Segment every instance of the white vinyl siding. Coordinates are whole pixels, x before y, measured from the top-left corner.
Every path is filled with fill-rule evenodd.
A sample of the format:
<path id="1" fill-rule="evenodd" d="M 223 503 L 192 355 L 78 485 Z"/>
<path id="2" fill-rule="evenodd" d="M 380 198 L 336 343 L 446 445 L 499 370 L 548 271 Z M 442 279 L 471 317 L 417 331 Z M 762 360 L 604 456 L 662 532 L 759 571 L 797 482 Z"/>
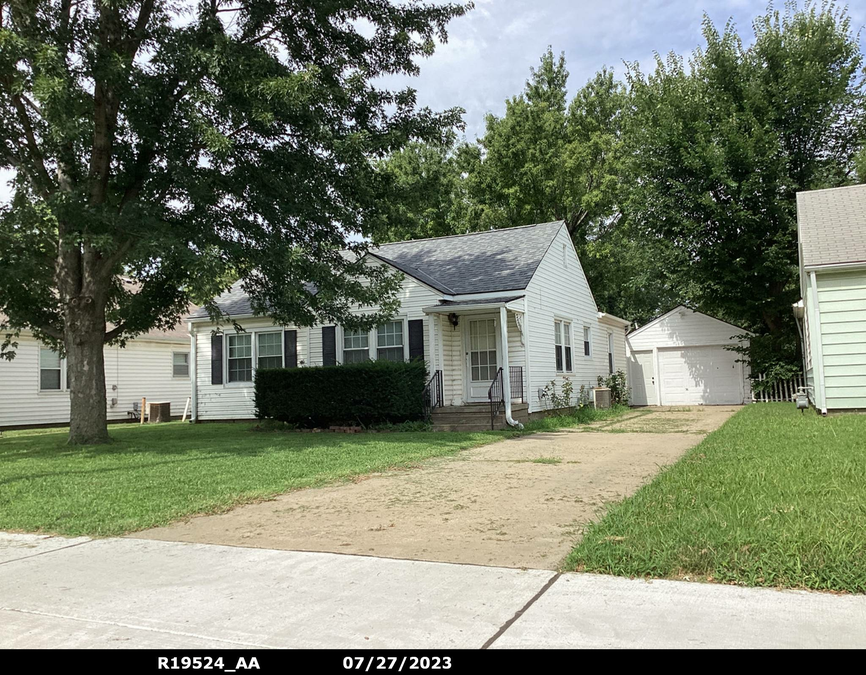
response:
<path id="1" fill-rule="evenodd" d="M 211 380 L 211 324 L 205 322 L 194 325 L 196 332 L 196 369 L 197 403 L 196 418 L 203 420 L 238 419 L 251 419 L 255 417 L 254 389 L 252 382 L 212 385 Z M 422 308 L 436 304 L 441 296 L 410 277 L 404 277 L 398 296 L 401 302 L 400 318 L 404 323 L 403 343 L 407 343 L 406 322 L 415 319 L 422 319 L 424 323 L 424 347 L 425 359 L 430 363 L 431 353 L 438 360 L 438 341 L 431 346 L 429 336 L 429 323 L 432 319 L 423 313 Z M 297 358 L 299 367 L 321 366 L 323 362 L 322 345 L 322 325 L 310 327 L 286 326 L 287 329 L 297 330 Z M 273 320 L 263 317 L 239 320 L 240 325 L 246 330 L 252 332 L 274 330 Z M 337 330 L 338 361 L 345 364 L 345 331 Z M 445 388 L 448 393 L 455 374 L 452 368 L 445 368 Z M 376 348 L 375 329 L 372 340 L 368 337 L 371 352 Z M 450 337 L 453 332 L 445 319 L 445 336 Z M 373 307 L 356 311 L 360 314 L 377 309 Z M 437 362 L 435 368 L 442 368 Z"/>
<path id="2" fill-rule="evenodd" d="M 597 377 L 607 373 L 606 355 L 597 361 L 593 355 L 583 358 L 583 327 L 590 328 L 591 340 L 604 340 L 598 317 L 598 311 L 587 281 L 566 229 L 562 227 L 548 253 L 543 258 L 526 290 L 527 304 L 527 316 L 525 322 L 525 340 L 528 363 L 529 379 L 526 387 L 530 412 L 544 410 L 547 404 L 539 397 L 539 391 L 554 380 L 559 388 L 567 378 L 573 383 L 576 397 L 581 385 L 588 389 L 595 386 Z M 572 322 L 572 350 L 576 341 L 577 354 L 573 356 L 573 373 L 556 370 L 555 331 L 555 320 L 564 318 Z M 565 261 L 561 253 L 565 246 Z"/>
<path id="3" fill-rule="evenodd" d="M 106 346 L 104 352 L 108 420 L 126 420 L 134 402 L 140 402 L 143 397 L 150 401 L 170 401 L 173 415 L 180 416 L 191 392 L 190 379 L 174 378 L 173 373 L 173 353 L 189 348 L 189 338 L 174 339 L 164 338 L 149 340 L 144 336 L 127 342 L 126 347 Z M 40 388 L 41 373 L 40 352 L 44 346 L 29 334 L 21 335 L 14 360 L 0 360 L 0 380 L 6 385 L 0 389 L 0 427 L 52 424 L 66 424 L 69 420 L 69 392 L 66 386 L 66 373 L 65 360 L 61 374 L 63 390 L 44 390 Z"/>
<path id="4" fill-rule="evenodd" d="M 842 273 L 817 272 L 817 292 L 820 315 L 820 340 L 815 340 L 820 347 L 823 359 L 825 402 L 827 410 L 866 409 L 866 271 L 859 270 Z"/>

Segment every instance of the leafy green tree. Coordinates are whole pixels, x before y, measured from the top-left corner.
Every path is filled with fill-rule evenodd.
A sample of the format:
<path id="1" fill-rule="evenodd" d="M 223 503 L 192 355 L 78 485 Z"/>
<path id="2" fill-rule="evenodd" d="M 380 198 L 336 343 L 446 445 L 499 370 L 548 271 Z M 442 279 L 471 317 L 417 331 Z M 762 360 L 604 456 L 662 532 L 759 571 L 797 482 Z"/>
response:
<path id="1" fill-rule="evenodd" d="M 635 65 L 627 75 L 633 99 L 626 126 L 630 175 L 636 177 L 627 208 L 645 242 L 670 242 L 680 255 L 668 271 L 674 283 L 683 288 L 688 299 L 701 308 L 757 332 L 753 371 L 771 367 L 774 359 L 796 363 L 796 337 L 790 305 L 798 298 L 797 271 L 796 191 L 843 185 L 855 178 L 855 157 L 863 144 L 866 118 L 860 49 L 845 11 L 826 4 L 819 9 L 810 4 L 801 12 L 791 3 L 784 14 L 774 10 L 754 22 L 754 43 L 746 47 L 730 22 L 721 33 L 705 18 L 703 30 L 706 46 L 693 54 L 687 65 L 676 55 L 657 60 L 655 71 L 645 77 Z"/>
<path id="2" fill-rule="evenodd" d="M 468 7 L 454 4 L 392 3 L 388 0 L 286 0 L 282 2 L 127 0 L 13 0 L 0 4 L 0 166 L 15 169 L 14 198 L 0 210 L 0 307 L 11 341 L 24 328 L 66 352 L 71 393 L 70 443 L 107 442 L 103 345 L 176 323 L 192 298 L 213 297 L 235 276 L 242 279 L 256 310 L 304 326 L 321 319 L 351 323 L 350 306 L 380 303 L 382 311 L 367 318 L 369 324 L 394 311 L 396 286 L 394 276 L 339 253 L 343 247 L 362 254 L 361 239 L 381 217 L 379 206 L 386 184 L 376 171 L 376 161 L 416 140 L 439 140 L 459 119 L 459 110 L 439 114 L 417 108 L 414 90 L 391 91 L 374 86 L 375 78 L 392 73 L 418 73 L 417 58 L 431 54 L 435 39 L 446 40 L 446 23 Z"/>
<path id="3" fill-rule="evenodd" d="M 382 220 L 373 237 L 381 242 L 444 236 L 468 231 L 468 218 L 462 216 L 466 206 L 464 184 L 450 137 L 447 144 L 414 142 L 389 157 L 381 163 L 380 168 L 384 179 L 389 181 L 389 194 Z"/>
<path id="4" fill-rule="evenodd" d="M 569 104 L 567 97 L 567 72 L 564 57 L 556 57 L 549 49 L 542 57 L 539 69 L 534 69 L 523 93 L 507 101 L 504 117 L 487 116 L 485 134 L 474 153 L 464 150 L 468 200 L 476 206 L 469 211 L 481 228 L 514 226 L 560 219 L 565 220 L 598 303 L 604 310 L 642 323 L 679 299 L 679 294 L 664 276 L 665 260 L 671 253 L 662 241 L 648 245 L 635 238 L 628 215 L 621 209 L 631 185 L 625 176 L 622 129 L 623 117 L 630 103 L 628 92 L 609 69 L 601 70 L 579 90 Z"/>

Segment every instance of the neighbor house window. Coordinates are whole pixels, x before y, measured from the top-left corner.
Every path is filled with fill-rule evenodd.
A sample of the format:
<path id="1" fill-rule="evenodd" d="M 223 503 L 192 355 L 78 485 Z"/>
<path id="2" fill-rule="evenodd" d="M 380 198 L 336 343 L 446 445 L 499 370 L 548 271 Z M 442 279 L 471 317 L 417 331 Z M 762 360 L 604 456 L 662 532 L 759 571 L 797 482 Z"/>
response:
<path id="1" fill-rule="evenodd" d="M 555 346 L 556 368 L 556 372 L 572 372 L 573 368 L 573 361 L 571 339 L 571 323 L 566 321 L 559 321 L 558 319 L 555 323 Z"/>
<path id="2" fill-rule="evenodd" d="M 262 369 L 281 368 L 283 365 L 283 346 L 282 331 L 278 332 L 265 332 L 256 334 L 257 342 L 257 369 Z"/>
<path id="3" fill-rule="evenodd" d="M 403 321 L 391 321 L 380 326 L 377 330 L 377 359 L 381 360 L 396 361 L 404 361 Z"/>
<path id="4" fill-rule="evenodd" d="M 59 353 L 49 348 L 41 348 L 39 365 L 40 371 L 40 390 L 45 391 L 59 391 L 63 389 L 62 374 L 62 360 Z"/>
<path id="5" fill-rule="evenodd" d="M 591 331 L 590 327 L 585 326 L 583 329 L 584 355 L 588 357 L 591 355 Z"/>
<path id="6" fill-rule="evenodd" d="M 608 356 L 609 374 L 614 374 L 614 337 L 612 333 L 608 333 Z"/>
<path id="7" fill-rule="evenodd" d="M 172 359 L 173 377 L 178 378 L 189 378 L 189 352 L 172 352 Z"/>
<path id="8" fill-rule="evenodd" d="M 365 362 L 369 360 L 369 333 L 365 331 L 344 329 L 343 334 L 343 364 Z"/>
<path id="9" fill-rule="evenodd" d="M 228 382 L 248 382 L 252 381 L 252 337 L 250 334 L 227 334 L 228 354 Z"/>

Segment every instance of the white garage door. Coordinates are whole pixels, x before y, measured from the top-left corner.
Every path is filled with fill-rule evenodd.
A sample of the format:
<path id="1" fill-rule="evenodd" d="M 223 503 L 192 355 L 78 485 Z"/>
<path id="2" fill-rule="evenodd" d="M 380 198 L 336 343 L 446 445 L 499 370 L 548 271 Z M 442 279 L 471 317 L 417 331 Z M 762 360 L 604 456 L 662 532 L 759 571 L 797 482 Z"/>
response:
<path id="1" fill-rule="evenodd" d="M 658 350 L 662 405 L 702 405 L 741 404 L 744 400 L 744 377 L 743 364 L 738 362 L 739 354 L 719 347 L 694 347 L 690 348 Z"/>

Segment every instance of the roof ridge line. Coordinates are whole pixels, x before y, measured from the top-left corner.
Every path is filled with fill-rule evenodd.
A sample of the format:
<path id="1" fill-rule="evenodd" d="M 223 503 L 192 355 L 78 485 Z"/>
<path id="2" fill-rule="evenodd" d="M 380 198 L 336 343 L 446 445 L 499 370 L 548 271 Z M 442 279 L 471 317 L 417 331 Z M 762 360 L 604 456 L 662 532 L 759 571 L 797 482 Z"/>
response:
<path id="1" fill-rule="evenodd" d="M 534 223 L 521 226 L 502 227 L 488 230 L 484 230 L 432 237 L 428 237 L 415 239 L 407 239 L 391 242 L 386 242 L 375 246 L 378 248 L 399 244 L 429 241 L 434 241 L 453 238 L 464 237 L 487 234 L 498 232 L 511 231 L 521 229 L 525 229 L 558 223 L 564 223 L 564 220 L 560 219 L 559 220 L 549 221 L 541 223 Z"/>

